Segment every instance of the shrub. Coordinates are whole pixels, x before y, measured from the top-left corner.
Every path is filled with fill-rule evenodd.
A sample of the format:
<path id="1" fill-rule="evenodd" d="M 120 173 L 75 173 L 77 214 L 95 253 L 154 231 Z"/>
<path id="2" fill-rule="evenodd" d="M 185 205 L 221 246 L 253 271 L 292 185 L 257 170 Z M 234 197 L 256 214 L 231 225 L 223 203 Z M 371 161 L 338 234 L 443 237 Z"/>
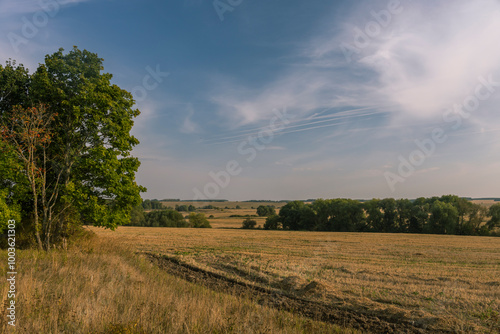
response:
<path id="1" fill-rule="evenodd" d="M 189 214 L 189 221 L 190 227 L 199 228 L 211 228 L 211 226 L 209 222 L 203 213 L 193 213 L 195 212 Z"/>
<path id="2" fill-rule="evenodd" d="M 262 205 L 260 205 L 257 209 L 257 214 L 260 216 L 271 216 L 276 214 L 274 207 L 275 206 L 266 205 L 268 206 Z"/>
<path id="3" fill-rule="evenodd" d="M 249 218 L 248 218 L 243 221 L 242 226 L 243 229 L 254 229 L 257 223 L 256 221 Z"/>

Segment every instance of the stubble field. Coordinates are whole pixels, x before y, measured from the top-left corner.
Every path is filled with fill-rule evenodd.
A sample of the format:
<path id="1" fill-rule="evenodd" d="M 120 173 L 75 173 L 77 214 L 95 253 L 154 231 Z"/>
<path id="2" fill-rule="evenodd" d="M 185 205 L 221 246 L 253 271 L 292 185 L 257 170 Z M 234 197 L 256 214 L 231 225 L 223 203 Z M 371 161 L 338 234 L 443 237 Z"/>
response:
<path id="1" fill-rule="evenodd" d="M 322 308 L 351 312 L 365 317 L 363 321 L 379 319 L 388 323 L 395 328 L 409 326 L 417 331 L 434 332 L 495 333 L 500 331 L 499 319 L 500 299 L 500 238 L 490 237 L 396 234 L 313 232 L 250 230 L 237 229 L 244 218 L 230 215 L 253 215 L 256 211 L 249 206 L 236 209 L 226 203 L 211 203 L 216 206 L 229 208 L 222 210 L 203 210 L 211 222 L 212 229 L 120 227 L 116 232 L 94 229 L 100 237 L 114 239 L 129 245 L 137 252 L 167 263 L 170 273 L 200 283 L 204 277 L 219 280 L 212 285 L 221 286 L 220 278 L 245 287 L 255 287 L 265 292 L 301 301 L 296 307 L 307 309 L 313 301 Z M 263 226 L 264 218 L 254 218 Z M 195 280 L 200 271 L 205 275 Z M 316 320 L 327 319 L 318 315 Z M 251 203 L 255 208 L 260 204 Z"/>

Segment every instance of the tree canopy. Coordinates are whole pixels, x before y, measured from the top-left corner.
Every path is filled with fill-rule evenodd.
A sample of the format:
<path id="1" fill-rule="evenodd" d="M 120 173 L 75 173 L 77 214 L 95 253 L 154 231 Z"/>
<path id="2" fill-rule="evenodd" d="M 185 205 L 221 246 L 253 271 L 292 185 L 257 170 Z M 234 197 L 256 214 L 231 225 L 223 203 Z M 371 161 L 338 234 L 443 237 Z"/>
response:
<path id="1" fill-rule="evenodd" d="M 146 189 L 136 184 L 135 175 L 141 162 L 130 154 L 139 141 L 130 134 L 135 117 L 139 115 L 139 110 L 133 108 L 135 103 L 130 93 L 111 83 L 112 75 L 103 71 L 103 60 L 94 53 L 75 47 L 65 55 L 63 49 L 45 57 L 45 61 L 32 73 L 14 61 L 8 61 L 5 66 L 0 66 L 0 129 L 2 154 L 0 158 L 0 189 L 5 194 L 3 201 L 19 208 L 23 225 L 33 225 L 38 246 L 48 248 L 69 233 L 71 224 L 86 223 L 113 229 L 129 221 L 131 208 L 141 203 L 140 192 Z"/>
<path id="2" fill-rule="evenodd" d="M 301 201 L 293 201 L 282 207 L 278 215 L 269 216 L 264 226 L 265 229 L 309 230 L 322 231 L 355 232 L 421 233 L 438 234 L 483 235 L 498 233 L 497 229 L 500 225 L 500 203 L 491 206 L 488 210 L 484 207 L 454 195 L 447 195 L 442 197 L 420 198 L 415 200 L 386 198 L 387 199 L 374 199 L 362 202 L 349 199 L 318 199 L 311 204 L 307 204 Z"/>

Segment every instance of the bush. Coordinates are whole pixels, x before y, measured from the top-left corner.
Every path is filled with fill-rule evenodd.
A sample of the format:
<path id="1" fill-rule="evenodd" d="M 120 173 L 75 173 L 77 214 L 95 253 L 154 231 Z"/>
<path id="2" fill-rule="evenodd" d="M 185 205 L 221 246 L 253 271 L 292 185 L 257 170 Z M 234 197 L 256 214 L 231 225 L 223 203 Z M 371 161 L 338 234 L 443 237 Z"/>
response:
<path id="1" fill-rule="evenodd" d="M 256 221 L 249 218 L 248 218 L 243 221 L 242 226 L 243 229 L 254 229 L 257 223 Z"/>
<path id="2" fill-rule="evenodd" d="M 145 222 L 144 226 L 159 227 L 187 227 L 187 224 L 182 215 L 178 211 L 172 210 L 163 210 L 161 211 L 152 211 L 145 214 Z"/>
<path id="3" fill-rule="evenodd" d="M 257 208 L 257 212 L 258 216 L 271 216 L 276 214 L 274 206 L 267 205 L 267 206 L 262 205 Z"/>
<path id="4" fill-rule="evenodd" d="M 189 221 L 190 227 L 199 228 L 211 228 L 211 226 L 209 222 L 203 213 L 190 213 L 189 217 Z"/>

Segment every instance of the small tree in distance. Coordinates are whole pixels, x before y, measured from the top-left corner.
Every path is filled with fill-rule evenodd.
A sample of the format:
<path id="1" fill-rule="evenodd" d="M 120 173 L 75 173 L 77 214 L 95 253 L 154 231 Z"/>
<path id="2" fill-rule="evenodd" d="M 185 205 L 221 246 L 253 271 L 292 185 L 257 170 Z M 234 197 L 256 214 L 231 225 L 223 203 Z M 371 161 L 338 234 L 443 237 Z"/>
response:
<path id="1" fill-rule="evenodd" d="M 266 205 L 260 205 L 257 209 L 257 214 L 262 217 L 264 216 L 268 217 L 269 216 L 276 215 L 276 214 L 274 206 Z"/>
<path id="2" fill-rule="evenodd" d="M 256 221 L 249 218 L 248 218 L 244 220 L 242 224 L 242 229 L 254 229 L 257 223 Z"/>
<path id="3" fill-rule="evenodd" d="M 189 214 L 188 218 L 190 225 L 190 227 L 199 228 L 211 228 L 211 226 L 209 222 L 203 213 L 195 213 L 193 212 Z"/>

